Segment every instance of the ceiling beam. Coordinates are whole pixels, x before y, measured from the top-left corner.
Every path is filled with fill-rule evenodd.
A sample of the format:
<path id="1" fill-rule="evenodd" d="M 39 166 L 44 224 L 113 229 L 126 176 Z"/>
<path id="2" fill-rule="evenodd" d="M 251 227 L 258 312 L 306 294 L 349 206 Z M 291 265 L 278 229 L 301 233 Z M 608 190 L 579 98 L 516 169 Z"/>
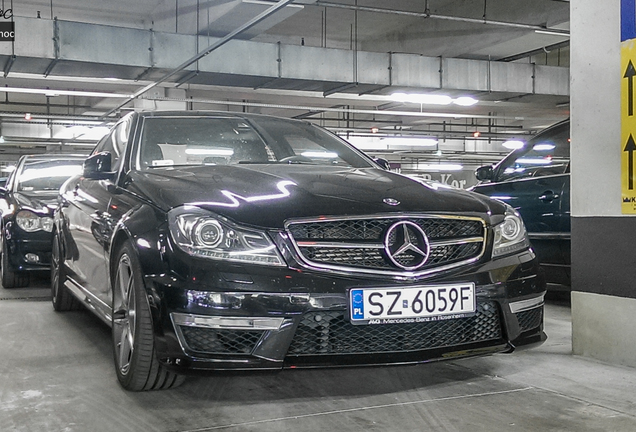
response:
<path id="1" fill-rule="evenodd" d="M 172 77 L 186 68 L 232 40 L 238 35 L 246 31 L 286 6 L 294 2 L 294 0 L 281 0 L 263 12 L 220 39 L 178 66 L 160 78 L 136 91 L 128 100 L 107 112 L 104 117 L 109 116 L 127 104 L 158 85 L 169 80 Z"/>
<path id="2" fill-rule="evenodd" d="M 315 6 L 345 9 L 350 10 L 359 11 L 416 17 L 428 19 L 435 19 L 485 25 L 489 25 L 538 31 L 548 31 L 561 35 L 568 38 L 571 33 L 567 30 L 549 28 L 544 26 L 493 20 L 482 18 L 472 18 L 446 15 L 431 13 L 427 5 L 425 12 L 415 12 L 391 9 L 327 2 L 319 0 L 315 2 Z M 428 5 L 428 1 L 425 3 Z"/>

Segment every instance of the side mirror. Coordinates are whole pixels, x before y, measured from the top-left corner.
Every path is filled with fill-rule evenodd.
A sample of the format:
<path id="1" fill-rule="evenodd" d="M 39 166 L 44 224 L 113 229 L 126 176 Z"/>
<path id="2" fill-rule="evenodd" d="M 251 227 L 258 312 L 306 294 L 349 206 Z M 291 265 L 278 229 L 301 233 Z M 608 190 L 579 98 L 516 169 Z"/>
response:
<path id="1" fill-rule="evenodd" d="M 480 181 L 491 180 L 493 180 L 494 176 L 494 171 L 492 165 L 487 165 L 489 166 L 482 166 L 478 168 L 475 172 L 475 174 L 476 178 Z"/>
<path id="2" fill-rule="evenodd" d="M 91 179 L 105 179 L 112 178 L 114 174 L 111 170 L 111 165 L 112 157 L 110 152 L 100 152 L 89 157 L 84 161 L 83 168 L 83 177 Z"/>
<path id="3" fill-rule="evenodd" d="M 3 185 L 1 186 L 0 187 L 0 199 L 5 198 L 7 193 L 7 190 L 5 186 Z"/>
<path id="4" fill-rule="evenodd" d="M 386 170 L 390 170 L 390 164 L 386 159 L 377 157 L 379 158 L 374 158 L 374 161 L 382 168 Z"/>

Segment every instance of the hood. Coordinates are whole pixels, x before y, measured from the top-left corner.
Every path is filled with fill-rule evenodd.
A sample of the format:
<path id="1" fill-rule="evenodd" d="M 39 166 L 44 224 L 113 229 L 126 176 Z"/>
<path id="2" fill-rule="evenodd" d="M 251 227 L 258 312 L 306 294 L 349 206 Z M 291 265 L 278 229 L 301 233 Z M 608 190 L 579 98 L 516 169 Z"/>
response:
<path id="1" fill-rule="evenodd" d="M 41 192 L 17 192 L 13 194 L 13 201 L 18 208 L 26 208 L 41 212 L 45 212 L 52 213 L 57 205 L 57 201 L 58 191 L 43 191 Z"/>
<path id="2" fill-rule="evenodd" d="M 178 168 L 160 168 L 131 174 L 130 190 L 165 210 L 185 204 L 196 205 L 240 223 L 269 228 L 282 228 L 287 219 L 326 216 L 349 216 L 388 213 L 457 213 L 481 216 L 487 218 L 490 213 L 504 213 L 504 206 L 483 196 L 462 190 L 453 189 L 441 184 L 420 182 L 401 175 L 374 168 L 361 169 L 295 164 L 273 164 L 267 165 L 221 166 L 202 166 Z"/>

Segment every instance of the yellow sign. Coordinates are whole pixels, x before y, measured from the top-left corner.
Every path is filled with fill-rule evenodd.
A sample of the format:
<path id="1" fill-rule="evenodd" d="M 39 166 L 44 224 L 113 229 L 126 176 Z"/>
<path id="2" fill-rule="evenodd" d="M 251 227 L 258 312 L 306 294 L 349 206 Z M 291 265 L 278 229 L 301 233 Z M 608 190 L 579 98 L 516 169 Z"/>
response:
<path id="1" fill-rule="evenodd" d="M 622 75 L 621 92 L 621 178 L 622 200 L 622 214 L 636 214 L 636 98 L 635 94 L 636 88 L 636 39 L 630 39 L 621 42 L 621 71 Z"/>

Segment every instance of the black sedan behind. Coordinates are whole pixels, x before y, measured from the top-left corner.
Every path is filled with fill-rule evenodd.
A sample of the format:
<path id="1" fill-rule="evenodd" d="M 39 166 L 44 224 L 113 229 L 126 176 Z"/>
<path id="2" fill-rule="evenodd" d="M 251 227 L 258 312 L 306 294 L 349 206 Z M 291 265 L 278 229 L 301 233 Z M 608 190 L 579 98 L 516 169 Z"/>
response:
<path id="1" fill-rule="evenodd" d="M 2 207 L 1 229 L 2 239 L 0 243 L 1 262 L 0 269 L 3 288 L 14 288 L 28 285 L 31 271 L 49 271 L 50 262 L 53 221 L 53 212 L 56 206 L 59 189 L 68 178 L 81 172 L 85 156 L 56 154 L 58 155 L 28 155 L 22 156 L 4 186 L 0 188 L 0 199 Z"/>

